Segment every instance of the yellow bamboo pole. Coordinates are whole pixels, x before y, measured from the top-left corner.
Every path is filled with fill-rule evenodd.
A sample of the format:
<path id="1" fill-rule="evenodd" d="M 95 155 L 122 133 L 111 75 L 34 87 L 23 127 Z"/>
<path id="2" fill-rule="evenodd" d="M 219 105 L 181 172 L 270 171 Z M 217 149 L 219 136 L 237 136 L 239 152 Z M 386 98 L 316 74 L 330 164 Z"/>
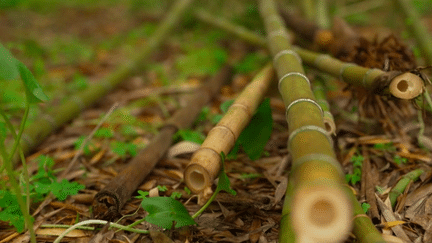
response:
<path id="1" fill-rule="evenodd" d="M 288 34 L 272 0 L 259 0 L 259 6 L 260 14 L 264 21 L 267 34 L 268 47 L 273 57 L 273 61 L 279 80 L 279 89 L 286 107 L 286 115 L 289 126 L 288 148 L 293 160 L 290 182 L 285 199 L 282 215 L 281 227 L 279 237 L 280 242 L 342 242 L 351 230 L 353 209 L 348 196 L 344 190 L 344 177 L 341 167 L 334 154 L 331 137 L 327 134 L 323 120 L 323 112 L 320 106 L 316 101 L 312 92 L 309 79 L 305 76 L 300 56 L 292 49 L 290 44 L 287 40 Z"/>
<path id="2" fill-rule="evenodd" d="M 232 148 L 243 129 L 246 127 L 263 98 L 273 78 L 274 72 L 271 64 L 268 64 L 257 74 L 253 80 L 242 92 L 236 99 L 225 115 L 213 129 L 208 133 L 207 137 L 199 149 L 193 154 L 190 162 L 185 170 L 184 175 L 186 185 L 195 193 L 200 193 L 209 188 L 212 184 L 213 180 L 217 177 L 221 167 L 221 160 L 220 155 L 223 151 L 226 155 Z"/>

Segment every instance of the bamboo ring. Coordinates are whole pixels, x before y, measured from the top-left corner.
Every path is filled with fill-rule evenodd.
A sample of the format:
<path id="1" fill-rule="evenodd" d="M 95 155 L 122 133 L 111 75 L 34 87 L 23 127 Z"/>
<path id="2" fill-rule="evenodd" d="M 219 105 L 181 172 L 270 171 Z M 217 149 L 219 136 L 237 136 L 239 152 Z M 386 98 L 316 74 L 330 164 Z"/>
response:
<path id="1" fill-rule="evenodd" d="M 324 115 L 324 113 L 322 107 L 315 101 L 311 99 L 307 98 L 300 98 L 298 99 L 293 101 L 287 106 L 285 114 L 286 114 L 287 117 L 290 108 L 295 104 L 301 102 L 309 102 L 317 106 L 321 112 L 322 115 Z"/>
<path id="2" fill-rule="evenodd" d="M 293 164 L 293 168 L 291 170 L 293 171 L 302 164 L 309 161 L 316 160 L 326 162 L 334 166 L 338 171 L 341 177 L 345 176 L 344 175 L 343 171 L 342 171 L 340 163 L 333 157 L 326 154 L 319 153 L 315 153 L 313 154 L 309 154 L 299 158 L 295 159 L 292 164 Z"/>
<path id="3" fill-rule="evenodd" d="M 363 84 L 363 88 L 364 87 L 368 86 L 366 84 L 367 76 L 374 71 L 381 71 L 382 73 L 382 70 L 375 68 L 371 69 L 369 69 L 365 74 L 363 77 L 362 84 Z"/>
<path id="4" fill-rule="evenodd" d="M 318 56 L 314 61 L 314 65 L 318 67 L 319 67 L 319 62 L 323 61 L 323 60 L 331 58 L 331 56 L 327 54 L 322 54 Z"/>
<path id="5" fill-rule="evenodd" d="M 287 32 L 283 29 L 279 29 L 279 30 L 272 31 L 269 33 L 268 33 L 267 37 L 268 39 L 278 36 L 285 37 L 283 38 L 289 39 L 289 36 Z"/>
<path id="6" fill-rule="evenodd" d="M 278 84 L 278 88 L 280 91 L 280 87 L 282 80 L 291 75 L 295 75 L 299 76 L 303 78 L 308 82 L 308 83 L 310 87 L 310 82 L 308 78 L 303 74 L 298 72 L 292 72 L 288 73 L 284 75 L 279 79 Z"/>
<path id="7" fill-rule="evenodd" d="M 298 134 L 302 132 L 309 131 L 316 131 L 322 134 L 328 139 L 329 143 L 333 146 L 333 141 L 331 137 L 328 134 L 326 130 L 318 126 L 312 125 L 306 125 L 298 128 L 291 132 L 288 139 L 288 150 L 291 150 L 290 147 L 292 139 Z"/>
<path id="8" fill-rule="evenodd" d="M 274 56 L 273 61 L 276 65 L 277 60 L 282 56 L 288 54 L 292 55 L 296 57 L 300 64 L 302 64 L 302 60 L 300 56 L 299 57 L 298 53 L 292 50 L 283 50 L 279 52 Z"/>
<path id="9" fill-rule="evenodd" d="M 350 67 L 357 66 L 356 64 L 352 63 L 346 63 L 344 64 L 343 64 L 340 70 L 339 79 L 342 81 L 344 81 L 343 76 L 343 74 L 346 68 Z"/>

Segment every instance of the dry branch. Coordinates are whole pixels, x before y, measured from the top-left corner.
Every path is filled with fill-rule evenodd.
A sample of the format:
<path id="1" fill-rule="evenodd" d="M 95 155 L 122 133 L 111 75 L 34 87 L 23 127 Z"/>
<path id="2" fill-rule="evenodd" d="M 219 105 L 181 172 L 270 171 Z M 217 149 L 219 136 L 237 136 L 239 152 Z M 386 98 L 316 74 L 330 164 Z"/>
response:
<path id="1" fill-rule="evenodd" d="M 148 57 L 166 38 L 192 1 L 193 0 L 180 0 L 175 3 L 165 19 L 159 25 L 142 50 L 138 50 L 136 55 L 116 69 L 116 70 L 96 84 L 90 86 L 83 91 L 78 92 L 73 95 L 63 103 L 56 106 L 52 106 L 51 110 L 41 115 L 39 119 L 33 122 L 24 132 L 22 136 L 21 147 L 25 154 L 29 152 L 39 144 L 54 131 L 77 116 L 80 112 L 90 106 L 111 91 L 123 81 L 140 70 Z M 15 162 L 17 157 L 14 158 Z"/>
<path id="2" fill-rule="evenodd" d="M 152 170 L 165 153 L 171 144 L 174 133 L 179 129 L 184 129 L 190 127 L 203 107 L 215 96 L 224 82 L 230 79 L 232 72 L 232 66 L 226 65 L 221 71 L 187 100 L 186 105 L 174 114 L 165 124 L 161 129 L 159 133 L 153 141 L 135 157 L 129 163 L 126 168 L 115 177 L 105 188 L 95 195 L 94 202 L 94 209 L 95 217 L 110 220 L 119 217 L 121 209 L 127 200 L 129 200 L 132 194 L 145 178 Z"/>
<path id="3" fill-rule="evenodd" d="M 288 34 L 278 13 L 274 1 L 261 0 L 259 8 L 260 14 L 264 21 L 267 34 L 268 44 L 279 79 L 279 91 L 287 109 L 286 116 L 289 128 L 288 148 L 293 160 L 292 170 L 290 177 L 290 186 L 286 194 L 282 215 L 281 228 L 279 236 L 280 242 L 341 242 L 347 237 L 351 227 L 352 208 L 349 203 L 349 199 L 343 187 L 344 181 L 342 169 L 334 154 L 331 137 L 326 132 L 323 120 L 323 113 L 320 105 L 316 102 L 310 87 L 310 82 L 304 74 L 301 59 L 291 47 L 287 39 Z"/>
<path id="4" fill-rule="evenodd" d="M 190 190 L 196 193 L 200 193 L 211 186 L 214 180 L 219 174 L 221 166 L 220 152 L 227 154 L 231 150 L 240 134 L 249 122 L 267 90 L 273 78 L 273 68 L 269 63 L 258 73 L 250 84 L 246 86 L 240 95 L 236 99 L 225 115 L 213 129 L 208 133 L 207 137 L 201 146 L 192 156 L 191 161 L 185 170 L 184 174 L 185 182 Z"/>

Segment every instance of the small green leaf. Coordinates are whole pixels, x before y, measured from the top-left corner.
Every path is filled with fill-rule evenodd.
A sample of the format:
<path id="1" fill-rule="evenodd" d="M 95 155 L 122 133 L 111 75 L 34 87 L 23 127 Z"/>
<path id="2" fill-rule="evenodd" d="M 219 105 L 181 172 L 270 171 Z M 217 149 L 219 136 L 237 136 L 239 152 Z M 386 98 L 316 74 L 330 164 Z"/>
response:
<path id="1" fill-rule="evenodd" d="M 226 113 L 230 107 L 234 102 L 234 100 L 228 100 L 226 101 L 220 105 L 220 108 L 223 113 Z"/>
<path id="2" fill-rule="evenodd" d="M 191 130 L 189 129 L 179 129 L 174 136 L 174 140 L 180 138 L 185 141 L 189 141 L 200 144 L 204 143 L 205 135 L 200 132 Z"/>
<path id="3" fill-rule="evenodd" d="M 141 190 L 138 190 L 138 192 L 140 195 L 139 196 L 135 196 L 135 198 L 139 199 L 143 199 L 147 197 L 149 194 L 149 192 L 145 192 Z"/>
<path id="4" fill-rule="evenodd" d="M 17 61 L 18 62 L 6 48 L 0 43 L 0 80 L 10 80 L 17 79 L 19 74 L 18 65 Z"/>
<path id="5" fill-rule="evenodd" d="M 106 138 L 112 138 L 114 135 L 113 131 L 111 129 L 107 128 L 101 128 L 97 130 L 94 135 L 95 137 Z"/>
<path id="6" fill-rule="evenodd" d="M 361 206 L 365 214 L 366 212 L 367 214 L 368 209 L 371 207 L 370 204 L 366 203 L 362 203 Z"/>
<path id="7" fill-rule="evenodd" d="M 51 185 L 50 188 L 52 193 L 56 196 L 58 200 L 62 201 L 66 199 L 68 195 L 75 195 L 77 194 L 79 190 L 81 190 L 85 188 L 85 186 L 80 184 L 76 182 L 70 182 L 65 179 L 64 179 L 59 183 L 54 181 Z"/>
<path id="8" fill-rule="evenodd" d="M 174 191 L 176 192 L 174 192 L 169 196 L 174 199 L 178 199 L 181 198 L 182 194 L 179 192 Z"/>
<path id="9" fill-rule="evenodd" d="M 16 196 L 7 191 L 0 191 L 0 208 L 2 208 L 2 211 L 0 211 L 0 220 L 2 221 L 9 222 L 9 224 L 14 226 L 17 230 L 20 233 L 24 231 L 24 228 L 25 224 L 24 217 L 18 203 Z"/>
<path id="10" fill-rule="evenodd" d="M 164 185 L 162 186 L 158 185 L 157 187 L 159 191 L 164 192 L 168 190 L 166 186 Z"/>
<path id="11" fill-rule="evenodd" d="M 376 186 L 375 188 L 380 195 L 382 195 L 384 192 L 385 191 L 384 188 L 380 187 L 381 186 Z"/>
<path id="12" fill-rule="evenodd" d="M 27 96 L 28 102 L 32 103 L 36 103 L 46 101 L 50 99 L 45 95 L 45 94 L 37 81 L 34 77 L 30 70 L 22 63 L 18 61 L 16 62 L 18 62 L 17 66 L 26 90 L 26 94 Z"/>
<path id="13" fill-rule="evenodd" d="M 228 177 L 224 169 L 225 154 L 222 151 L 221 154 L 221 161 L 222 167 L 219 175 L 219 179 L 215 193 L 216 193 L 222 190 L 227 192 L 233 195 L 236 195 L 236 191 L 232 189 L 231 188 L 230 182 Z"/>
<path id="14" fill-rule="evenodd" d="M 184 187 L 185 192 L 189 195 L 191 194 L 191 190 L 187 187 Z"/>
<path id="15" fill-rule="evenodd" d="M 113 141 L 115 142 L 111 143 L 111 147 L 112 151 L 122 157 L 126 156 L 127 152 L 128 153 L 133 157 L 136 156 L 137 152 L 137 145 L 130 143 L 126 143 L 118 141 Z"/>
<path id="16" fill-rule="evenodd" d="M 149 213 L 144 220 L 150 223 L 155 224 L 165 229 L 171 229 L 174 220 L 176 222 L 175 227 L 176 228 L 188 225 L 192 225 L 196 224 L 196 223 L 189 214 L 185 207 L 181 203 L 170 197 L 154 197 L 150 198 L 145 198 L 142 200 L 141 207 Z"/>

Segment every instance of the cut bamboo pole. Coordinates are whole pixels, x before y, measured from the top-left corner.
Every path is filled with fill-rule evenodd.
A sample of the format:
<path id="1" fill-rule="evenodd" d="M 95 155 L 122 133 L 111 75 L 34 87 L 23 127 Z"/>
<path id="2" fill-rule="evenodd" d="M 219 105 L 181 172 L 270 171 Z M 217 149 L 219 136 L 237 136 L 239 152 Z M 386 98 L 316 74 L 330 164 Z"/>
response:
<path id="1" fill-rule="evenodd" d="M 323 121 L 323 112 L 320 105 L 316 102 L 311 89 L 309 79 L 305 76 L 300 57 L 292 49 L 286 38 L 288 34 L 278 13 L 274 1 L 260 0 L 259 5 L 260 14 L 264 21 L 267 34 L 268 46 L 273 57 L 273 62 L 279 78 L 279 90 L 286 107 L 286 115 L 289 127 L 288 148 L 293 161 L 290 179 L 291 187 L 287 190 L 282 215 L 281 227 L 279 235 L 280 242 L 340 242 L 346 239 L 351 229 L 352 208 L 347 194 L 344 190 L 344 175 L 341 167 L 334 154 L 331 137 L 327 134 Z"/>
<path id="2" fill-rule="evenodd" d="M 394 208 L 396 204 L 397 200 L 398 197 L 404 193 L 405 189 L 408 185 L 409 183 L 414 182 L 417 180 L 424 171 L 421 169 L 417 169 L 415 170 L 410 172 L 402 176 L 402 177 L 398 182 L 391 190 L 388 195 L 391 203 L 392 208 Z"/>
<path id="3" fill-rule="evenodd" d="M 371 69 L 362 67 L 352 63 L 346 63 L 341 61 L 326 54 L 316 53 L 293 45 L 292 49 L 300 56 L 304 63 L 321 71 L 332 75 L 351 85 L 363 87 L 377 94 L 382 94 L 390 93 L 395 97 L 401 99 L 413 99 L 422 93 L 424 89 L 424 81 L 418 76 L 409 72 L 404 73 L 398 72 L 385 72 L 379 69 Z M 266 40 L 261 36 L 245 29 L 242 27 L 237 26 L 222 18 L 216 18 L 207 13 L 205 18 L 200 18 L 202 21 L 215 26 L 235 35 L 252 44 L 258 45 L 265 47 Z M 291 41 L 293 37 L 286 35 L 283 37 Z M 278 35 L 275 31 L 274 35 Z M 388 89 L 390 85 L 392 88 Z"/>
<path id="4" fill-rule="evenodd" d="M 396 4 L 405 17 L 405 21 L 404 21 L 407 26 L 407 30 L 411 32 L 419 46 L 420 50 L 426 61 L 427 65 L 432 65 L 432 37 L 427 30 L 425 25 L 421 23 L 420 17 L 418 13 L 415 9 L 413 5 L 412 1 L 406 0 L 393 0 Z"/>
<path id="5" fill-rule="evenodd" d="M 368 216 L 364 214 L 363 210 L 360 204 L 357 200 L 351 189 L 347 188 L 347 193 L 349 193 L 351 202 L 354 206 L 353 232 L 357 238 L 360 243 L 385 243 L 381 235 L 374 225 L 371 220 Z M 241 28 L 222 18 L 218 18 L 224 25 L 214 25 L 212 22 L 214 21 L 206 21 L 203 19 L 201 20 L 209 24 L 222 29 L 248 42 L 248 38 L 245 38 L 245 35 L 254 35 L 261 41 L 255 42 L 249 42 L 249 43 L 265 47 L 266 41 L 263 37 L 248 30 L 247 29 L 246 34 L 242 33 L 245 31 L 236 31 Z M 289 238 L 290 236 L 294 236 L 294 232 L 293 232 L 291 227 L 287 227 L 283 234 L 286 234 L 285 238 Z M 283 217 L 282 219 L 281 224 L 290 224 L 290 217 Z M 216 18 L 209 14 L 207 18 L 214 19 Z M 287 199 L 285 202 L 286 203 L 290 202 Z M 225 26 L 229 26 L 229 28 L 225 28 Z M 289 209 L 289 206 L 284 207 Z M 288 221 L 286 222 L 282 222 L 283 221 Z"/>
<path id="6" fill-rule="evenodd" d="M 57 129 L 77 116 L 80 112 L 93 104 L 102 97 L 112 90 L 123 81 L 135 73 L 139 72 L 148 57 L 166 38 L 193 0 L 179 0 L 176 1 L 164 20 L 158 26 L 155 32 L 148 40 L 145 47 L 141 50 L 137 50 L 137 54 L 123 64 L 112 73 L 96 84 L 89 86 L 86 90 L 78 92 L 61 104 L 53 107 L 48 111 L 40 116 L 40 119 L 36 120 L 25 129 L 21 139 L 21 147 L 25 154 L 38 145 L 50 134 Z M 14 160 L 17 161 L 17 156 Z"/>
<path id="7" fill-rule="evenodd" d="M 193 154 L 190 162 L 184 172 L 184 179 L 186 184 L 191 191 L 195 193 L 200 193 L 209 188 L 217 177 L 220 171 L 221 165 L 221 160 L 220 155 L 222 151 L 227 155 L 234 145 L 242 130 L 246 127 L 263 98 L 273 78 L 273 69 L 271 64 L 268 64 L 257 74 L 248 86 L 246 86 L 239 96 L 238 96 L 225 115 L 213 129 L 208 133 L 207 137 L 199 149 Z"/>
<path id="8" fill-rule="evenodd" d="M 120 211 L 127 200 L 129 200 L 132 194 L 152 170 L 168 149 L 171 144 L 174 133 L 180 129 L 185 129 L 191 126 L 202 109 L 219 91 L 221 87 L 232 75 L 232 66 L 226 65 L 221 71 L 187 100 L 186 105 L 175 113 L 164 125 L 154 140 L 135 157 L 127 165 L 118 175 L 99 192 L 95 195 L 94 202 L 94 214 L 96 218 L 111 220 L 120 215 Z"/>
<path id="9" fill-rule="evenodd" d="M 330 107 L 328 101 L 327 101 L 325 92 L 326 90 L 321 80 L 315 80 L 313 83 L 312 89 L 317 102 L 321 107 L 323 111 L 323 120 L 325 127 L 326 130 L 329 135 L 336 135 L 336 127 L 332 113 L 330 111 Z"/>

